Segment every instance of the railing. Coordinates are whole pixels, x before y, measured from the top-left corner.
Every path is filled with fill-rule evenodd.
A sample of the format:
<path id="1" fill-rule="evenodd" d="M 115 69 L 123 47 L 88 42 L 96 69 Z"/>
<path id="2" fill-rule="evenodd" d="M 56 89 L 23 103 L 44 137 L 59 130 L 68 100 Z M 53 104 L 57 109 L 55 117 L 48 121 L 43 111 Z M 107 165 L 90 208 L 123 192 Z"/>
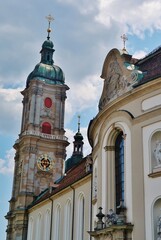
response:
<path id="1" fill-rule="evenodd" d="M 40 131 L 28 130 L 26 131 L 25 131 L 19 136 L 23 136 L 30 135 L 37 136 L 48 139 L 57 140 L 61 140 L 68 141 L 68 138 L 66 136 L 58 135 L 54 135 L 38 132 Z"/>

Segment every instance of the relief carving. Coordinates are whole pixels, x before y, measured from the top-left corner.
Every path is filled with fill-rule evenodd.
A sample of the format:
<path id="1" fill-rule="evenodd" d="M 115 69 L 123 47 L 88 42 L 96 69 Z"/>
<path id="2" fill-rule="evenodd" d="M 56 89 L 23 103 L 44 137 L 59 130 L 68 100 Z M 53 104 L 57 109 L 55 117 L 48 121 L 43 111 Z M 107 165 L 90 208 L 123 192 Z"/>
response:
<path id="1" fill-rule="evenodd" d="M 107 68 L 107 72 L 104 77 L 105 78 L 103 90 L 102 95 L 100 99 L 99 106 L 99 110 L 102 110 L 105 105 L 109 102 L 120 96 L 131 89 L 134 84 L 143 77 L 143 76 L 142 72 L 138 70 L 138 67 L 132 64 L 121 61 L 121 66 L 118 60 L 114 54 L 114 56 L 113 55 L 110 63 L 109 63 Z"/>
<path id="2" fill-rule="evenodd" d="M 37 147 L 31 146 L 27 146 L 29 147 L 24 147 L 22 151 L 22 152 L 27 153 L 35 153 L 33 154 L 37 153 L 38 150 Z"/>
<path id="3" fill-rule="evenodd" d="M 42 96 L 43 94 L 43 89 L 42 88 L 38 88 L 36 94 Z"/>

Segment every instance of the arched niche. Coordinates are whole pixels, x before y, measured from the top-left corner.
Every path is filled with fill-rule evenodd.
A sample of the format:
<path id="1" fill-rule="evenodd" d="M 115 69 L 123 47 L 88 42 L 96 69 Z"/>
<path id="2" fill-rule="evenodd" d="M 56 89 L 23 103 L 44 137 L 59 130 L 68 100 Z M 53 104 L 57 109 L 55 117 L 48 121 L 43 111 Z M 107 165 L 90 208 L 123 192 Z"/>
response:
<path id="1" fill-rule="evenodd" d="M 153 207 L 153 217 L 154 233 L 154 240 L 160 240 L 161 238 L 161 198 L 160 198 L 156 200 Z"/>
<path id="2" fill-rule="evenodd" d="M 161 171 L 161 130 L 156 131 L 152 136 L 151 139 L 151 168 L 153 172 Z"/>

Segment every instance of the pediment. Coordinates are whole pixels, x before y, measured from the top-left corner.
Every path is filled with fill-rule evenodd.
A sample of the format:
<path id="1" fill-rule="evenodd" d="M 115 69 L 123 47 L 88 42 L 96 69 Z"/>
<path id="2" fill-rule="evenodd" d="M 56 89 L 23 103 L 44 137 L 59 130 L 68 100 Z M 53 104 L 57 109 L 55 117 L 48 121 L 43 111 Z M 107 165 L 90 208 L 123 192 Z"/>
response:
<path id="1" fill-rule="evenodd" d="M 103 67 L 101 76 L 104 80 L 104 84 L 102 94 L 99 103 L 99 110 L 102 110 L 104 106 L 118 97 L 122 95 L 133 88 L 133 85 L 137 83 L 137 81 L 141 79 L 143 75 L 141 71 L 139 71 L 138 67 L 131 63 L 132 56 L 126 53 L 122 53 L 118 50 L 116 49 L 112 49 L 108 54 L 105 59 Z"/>

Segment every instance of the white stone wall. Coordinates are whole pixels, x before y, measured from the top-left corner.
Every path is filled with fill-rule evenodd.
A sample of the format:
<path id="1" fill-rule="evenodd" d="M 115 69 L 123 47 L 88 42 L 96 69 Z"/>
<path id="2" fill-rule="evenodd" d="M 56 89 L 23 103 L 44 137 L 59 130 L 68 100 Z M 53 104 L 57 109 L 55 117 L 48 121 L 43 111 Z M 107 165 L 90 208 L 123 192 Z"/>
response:
<path id="1" fill-rule="evenodd" d="M 152 151 L 151 144 L 151 138 L 156 131 L 161 131 L 161 120 L 157 122 L 144 127 L 143 130 L 143 150 L 144 170 L 144 186 L 145 206 L 145 212 L 146 232 L 146 240 L 157 240 L 153 238 L 155 234 L 154 227 L 155 229 L 156 220 L 153 215 L 154 213 L 154 205 L 157 199 L 161 198 L 161 177 L 159 176 L 154 178 L 147 176 L 152 173 L 151 162 L 151 149 Z M 160 213 L 158 210 L 158 215 L 159 217 Z"/>
<path id="2" fill-rule="evenodd" d="M 27 240 L 49 240 L 50 234 L 52 240 L 70 240 L 73 234 L 73 239 L 82 240 L 80 236 L 81 236 L 81 231 L 83 231 L 83 240 L 89 240 L 90 238 L 89 234 L 86 232 L 90 230 L 91 203 L 91 185 L 90 176 L 82 180 L 70 187 L 66 189 L 61 191 L 45 201 L 30 209 L 29 218 L 28 231 L 28 235 Z M 50 216 L 50 219 L 46 216 L 48 212 Z M 81 198 L 83 201 L 83 208 L 82 205 Z M 52 211 L 52 216 L 50 215 Z M 83 219 L 81 220 L 82 215 Z"/>

